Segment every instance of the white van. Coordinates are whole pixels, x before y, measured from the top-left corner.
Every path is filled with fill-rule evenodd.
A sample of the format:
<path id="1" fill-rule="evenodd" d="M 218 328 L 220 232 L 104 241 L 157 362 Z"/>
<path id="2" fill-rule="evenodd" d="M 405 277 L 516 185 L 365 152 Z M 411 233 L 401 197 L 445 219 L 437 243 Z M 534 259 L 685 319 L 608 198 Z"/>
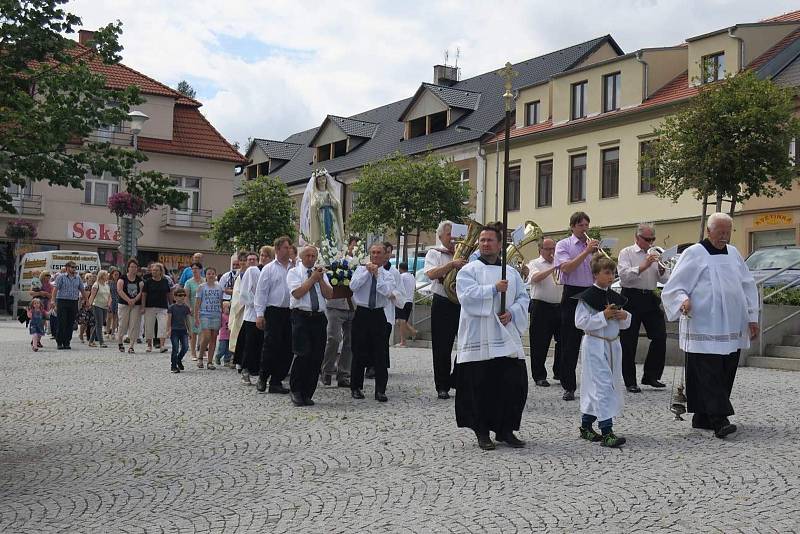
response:
<path id="1" fill-rule="evenodd" d="M 101 267 L 98 252 L 62 250 L 52 250 L 54 251 L 30 252 L 25 254 L 20 263 L 13 294 L 15 298 L 16 308 L 27 306 L 31 300 L 29 292 L 31 288 L 31 281 L 34 276 L 34 272 L 47 270 L 54 274 L 61 270 L 67 261 L 74 261 L 77 265 L 77 273 L 81 275 L 90 271 L 98 272 Z"/>

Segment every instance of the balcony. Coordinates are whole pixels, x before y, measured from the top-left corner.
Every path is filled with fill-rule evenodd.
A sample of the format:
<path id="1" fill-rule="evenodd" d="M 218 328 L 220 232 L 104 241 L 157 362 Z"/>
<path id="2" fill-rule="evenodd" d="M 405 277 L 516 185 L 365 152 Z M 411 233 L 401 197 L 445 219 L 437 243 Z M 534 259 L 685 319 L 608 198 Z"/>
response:
<path id="1" fill-rule="evenodd" d="M 115 126 L 113 127 L 100 129 L 96 130 L 86 138 L 89 143 L 110 143 L 111 145 L 122 146 L 132 146 L 133 142 L 132 134 L 128 126 Z"/>
<path id="2" fill-rule="evenodd" d="M 168 207 L 163 207 L 161 214 L 161 228 L 169 230 L 205 232 L 211 229 L 212 210 L 178 210 Z"/>
<path id="3" fill-rule="evenodd" d="M 17 217 L 21 216 L 36 217 L 43 217 L 42 206 L 42 195 L 27 194 L 11 193 L 11 202 L 17 213 L 0 213 L 4 217 Z"/>

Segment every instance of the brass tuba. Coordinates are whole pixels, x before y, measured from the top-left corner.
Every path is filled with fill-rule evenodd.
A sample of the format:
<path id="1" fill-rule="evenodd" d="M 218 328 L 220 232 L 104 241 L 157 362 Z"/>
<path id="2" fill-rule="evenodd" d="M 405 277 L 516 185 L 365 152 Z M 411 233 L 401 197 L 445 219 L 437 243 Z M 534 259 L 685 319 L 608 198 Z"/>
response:
<path id="1" fill-rule="evenodd" d="M 511 266 L 518 270 L 524 279 L 527 277 L 522 271 L 526 269 L 525 262 L 525 258 L 520 248 L 537 241 L 542 237 L 543 233 L 540 227 L 533 220 L 526 220 L 524 224 L 524 235 L 518 246 L 511 242 L 506 249 L 506 261 L 507 265 Z"/>
<path id="2" fill-rule="evenodd" d="M 453 258 L 468 261 L 470 256 L 477 249 L 477 241 L 481 231 L 484 226 L 474 220 L 468 218 L 464 220 L 468 227 L 467 235 L 464 239 L 458 240 L 454 252 Z M 456 282 L 457 270 L 453 269 L 447 273 L 442 283 L 449 300 L 455 304 L 460 304 L 456 292 Z"/>

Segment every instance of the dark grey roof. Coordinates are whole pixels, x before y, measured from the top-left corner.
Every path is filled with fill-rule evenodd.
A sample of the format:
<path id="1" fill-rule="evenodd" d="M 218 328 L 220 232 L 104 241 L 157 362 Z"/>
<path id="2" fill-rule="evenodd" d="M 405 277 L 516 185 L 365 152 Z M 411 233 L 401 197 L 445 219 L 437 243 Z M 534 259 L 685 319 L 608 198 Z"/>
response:
<path id="1" fill-rule="evenodd" d="M 378 124 L 369 122 L 331 115 L 327 117 L 342 129 L 347 135 L 365 138 L 372 138 L 377 128 Z"/>
<path id="2" fill-rule="evenodd" d="M 779 85 L 794 87 L 800 86 L 800 56 L 798 56 L 782 71 L 772 80 Z"/>
<path id="3" fill-rule="evenodd" d="M 474 110 L 459 119 L 445 130 L 407 140 L 403 140 L 405 124 L 398 120 L 413 98 L 408 98 L 348 117 L 351 121 L 360 121 L 378 125 L 368 140 L 345 155 L 317 164 L 333 174 L 360 167 L 370 162 L 379 160 L 397 151 L 407 155 L 416 154 L 464 143 L 477 141 L 500 123 L 504 116 L 503 91 L 503 81 L 494 70 L 474 77 L 462 80 L 452 86 L 451 90 L 481 94 Z M 595 39 L 518 63 L 513 66 L 519 75 L 514 79 L 514 88 L 526 87 L 549 78 L 553 75 L 573 67 L 587 56 L 605 43 L 610 44 L 619 54 L 623 53 L 610 35 Z M 322 126 L 296 133 L 286 138 L 284 142 L 304 145 L 291 160 L 274 174 L 288 184 L 293 184 L 308 180 L 314 168 L 313 161 L 314 149 L 309 145 Z M 469 130 L 455 129 L 461 125 Z"/>
<path id="4" fill-rule="evenodd" d="M 257 138 L 252 141 L 265 153 L 263 154 L 272 159 L 289 160 L 294 156 L 301 147 L 299 144 Z"/>
<path id="5" fill-rule="evenodd" d="M 481 94 L 477 92 L 469 91 L 448 86 L 444 86 L 426 83 L 421 84 L 439 98 L 446 104 L 451 107 L 474 110 L 478 107 Z"/>

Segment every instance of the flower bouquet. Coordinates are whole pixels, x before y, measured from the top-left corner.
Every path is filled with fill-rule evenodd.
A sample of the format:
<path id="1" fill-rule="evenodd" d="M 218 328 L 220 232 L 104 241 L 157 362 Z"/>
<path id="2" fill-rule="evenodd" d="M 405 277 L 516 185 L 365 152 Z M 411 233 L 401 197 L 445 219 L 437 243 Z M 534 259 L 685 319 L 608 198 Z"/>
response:
<path id="1" fill-rule="evenodd" d="M 143 199 L 126 191 L 110 195 L 107 205 L 110 211 L 119 217 L 142 217 L 146 212 L 145 204 Z"/>
<path id="2" fill-rule="evenodd" d="M 6 236 L 12 239 L 19 240 L 34 239 L 37 235 L 37 231 L 34 223 L 23 219 L 16 219 L 8 222 L 5 231 Z"/>
<path id="3" fill-rule="evenodd" d="M 347 251 L 339 247 L 335 241 L 323 238 L 320 244 L 320 262 L 326 267 L 328 280 L 334 290 L 333 298 L 344 298 L 352 296 L 352 292 L 349 288 L 350 281 L 355 270 L 363 261 L 365 257 L 360 240 L 356 245 L 353 255 L 348 256 Z"/>

